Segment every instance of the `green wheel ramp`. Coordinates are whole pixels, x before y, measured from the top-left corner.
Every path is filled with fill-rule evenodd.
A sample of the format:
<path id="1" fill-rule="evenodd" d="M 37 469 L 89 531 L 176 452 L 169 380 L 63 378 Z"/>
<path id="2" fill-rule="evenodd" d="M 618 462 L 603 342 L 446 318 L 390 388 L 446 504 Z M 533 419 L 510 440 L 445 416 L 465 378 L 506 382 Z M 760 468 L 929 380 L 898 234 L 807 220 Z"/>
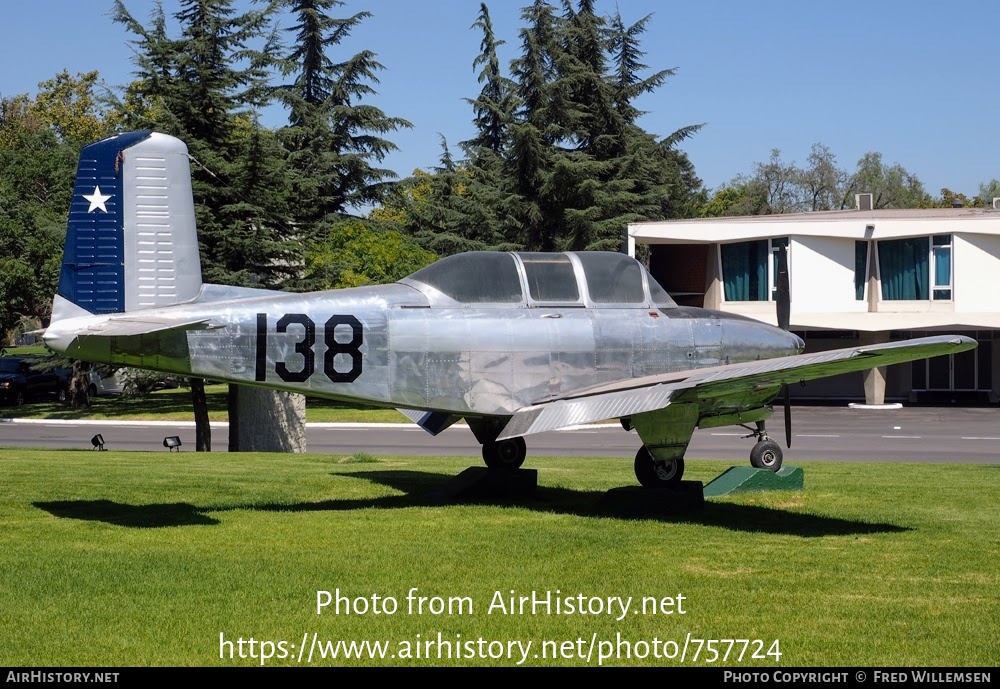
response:
<path id="1" fill-rule="evenodd" d="M 784 466 L 776 474 L 770 470 L 739 466 L 729 468 L 704 487 L 704 497 L 717 497 L 735 493 L 759 491 L 780 490 L 804 490 L 804 471 L 798 467 Z"/>

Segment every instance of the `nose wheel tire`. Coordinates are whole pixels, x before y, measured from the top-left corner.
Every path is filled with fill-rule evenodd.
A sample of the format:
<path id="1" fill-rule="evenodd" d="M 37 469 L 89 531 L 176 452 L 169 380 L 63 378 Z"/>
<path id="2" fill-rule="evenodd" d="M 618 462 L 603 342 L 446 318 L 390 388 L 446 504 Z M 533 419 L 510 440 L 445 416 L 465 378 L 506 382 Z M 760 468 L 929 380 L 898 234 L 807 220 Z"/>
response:
<path id="1" fill-rule="evenodd" d="M 638 451 L 635 458 L 634 469 L 636 477 L 641 485 L 647 488 L 668 487 L 675 487 L 680 484 L 684 470 L 683 457 L 667 461 L 655 460 L 644 445 Z"/>
<path id="2" fill-rule="evenodd" d="M 773 472 L 778 472 L 782 466 L 783 456 L 782 450 L 778 444 L 771 440 L 766 440 L 757 443 L 753 448 L 750 454 L 751 465 L 756 468 L 769 470 Z"/>
<path id="3" fill-rule="evenodd" d="M 511 439 L 484 443 L 482 447 L 482 456 L 488 468 L 495 469 L 502 469 L 513 470 L 521 467 L 526 457 L 526 444 L 523 438 L 519 437 Z"/>

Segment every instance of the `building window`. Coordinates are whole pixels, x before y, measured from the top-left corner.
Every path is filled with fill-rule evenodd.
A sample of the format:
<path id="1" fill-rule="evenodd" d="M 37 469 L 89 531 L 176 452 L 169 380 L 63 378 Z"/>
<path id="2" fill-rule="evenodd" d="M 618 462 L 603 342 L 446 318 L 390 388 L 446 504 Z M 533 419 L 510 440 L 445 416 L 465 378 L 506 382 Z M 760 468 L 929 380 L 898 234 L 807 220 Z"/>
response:
<path id="1" fill-rule="evenodd" d="M 854 280 L 856 300 L 861 301 L 865 300 L 865 292 L 868 279 L 868 241 L 855 241 L 855 275 Z"/>
<path id="2" fill-rule="evenodd" d="M 992 340 L 980 340 L 976 349 L 956 354 L 922 359 L 911 363 L 911 388 L 917 391 L 988 391 L 992 389 Z"/>
<path id="3" fill-rule="evenodd" d="M 882 300 L 951 300 L 952 293 L 951 235 L 934 235 L 936 236 L 878 241 L 878 253 Z M 929 284 L 933 275 L 933 285 Z"/>
<path id="4" fill-rule="evenodd" d="M 933 300 L 950 300 L 952 296 L 952 289 L 951 234 L 933 236 L 931 246 L 934 281 L 932 296 Z"/>
<path id="5" fill-rule="evenodd" d="M 765 240 L 723 244 L 720 249 L 725 301 L 765 301 L 776 298 L 776 293 L 778 262 L 777 256 L 780 246 L 788 246 L 788 237 Z"/>

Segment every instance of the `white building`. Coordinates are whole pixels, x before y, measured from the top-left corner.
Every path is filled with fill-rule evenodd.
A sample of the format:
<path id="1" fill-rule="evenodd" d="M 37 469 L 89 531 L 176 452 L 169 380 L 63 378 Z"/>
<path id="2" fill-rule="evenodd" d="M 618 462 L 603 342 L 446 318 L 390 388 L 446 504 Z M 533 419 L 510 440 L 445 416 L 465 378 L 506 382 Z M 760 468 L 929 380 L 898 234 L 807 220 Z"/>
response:
<path id="1" fill-rule="evenodd" d="M 976 350 L 871 372 L 814 382 L 792 393 L 802 397 L 860 399 L 876 404 L 887 400 L 997 402 L 1000 396 L 1000 346 L 993 346 L 1000 330 L 1000 208 L 990 209 L 853 210 L 762 216 L 730 217 L 639 223 L 628 225 L 628 252 L 634 256 L 637 244 L 650 247 L 650 271 L 679 303 L 744 314 L 776 325 L 775 287 L 777 247 L 784 242 L 788 247 L 792 330 L 804 337 L 808 352 L 945 332 L 968 335 L 980 341 Z M 859 208 L 870 207 L 870 195 L 859 195 Z"/>

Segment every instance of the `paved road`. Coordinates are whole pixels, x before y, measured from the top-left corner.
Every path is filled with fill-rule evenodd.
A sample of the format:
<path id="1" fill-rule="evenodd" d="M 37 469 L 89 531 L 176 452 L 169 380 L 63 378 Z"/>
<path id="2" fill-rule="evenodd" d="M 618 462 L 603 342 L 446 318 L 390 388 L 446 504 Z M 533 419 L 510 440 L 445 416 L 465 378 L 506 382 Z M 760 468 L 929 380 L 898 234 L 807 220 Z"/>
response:
<path id="1" fill-rule="evenodd" d="M 786 461 L 802 460 L 1000 463 L 1000 408 L 917 408 L 866 410 L 843 407 L 802 407 L 794 409 L 793 448 L 785 452 Z M 346 454 L 362 451 L 378 455 L 479 455 L 479 446 L 465 427 L 454 427 L 433 438 L 417 427 L 404 424 L 375 426 L 318 424 L 308 427 L 308 451 L 317 453 Z M 179 435 L 185 450 L 194 450 L 194 431 L 192 423 L 169 426 L 137 423 L 0 423 L 0 446 L 19 446 L 90 449 L 90 438 L 97 433 L 102 434 L 109 449 L 166 451 L 162 445 L 163 436 Z M 627 433 L 617 425 L 541 434 L 528 438 L 529 455 L 606 456 L 632 457 L 641 444 L 635 432 Z M 731 459 L 748 457 L 753 440 L 740 438 L 746 433 L 736 426 L 696 431 L 686 457 Z M 217 423 L 213 430 L 213 446 L 217 451 L 226 449 L 227 427 Z M 783 446 L 782 415 L 778 411 L 770 429 Z"/>

